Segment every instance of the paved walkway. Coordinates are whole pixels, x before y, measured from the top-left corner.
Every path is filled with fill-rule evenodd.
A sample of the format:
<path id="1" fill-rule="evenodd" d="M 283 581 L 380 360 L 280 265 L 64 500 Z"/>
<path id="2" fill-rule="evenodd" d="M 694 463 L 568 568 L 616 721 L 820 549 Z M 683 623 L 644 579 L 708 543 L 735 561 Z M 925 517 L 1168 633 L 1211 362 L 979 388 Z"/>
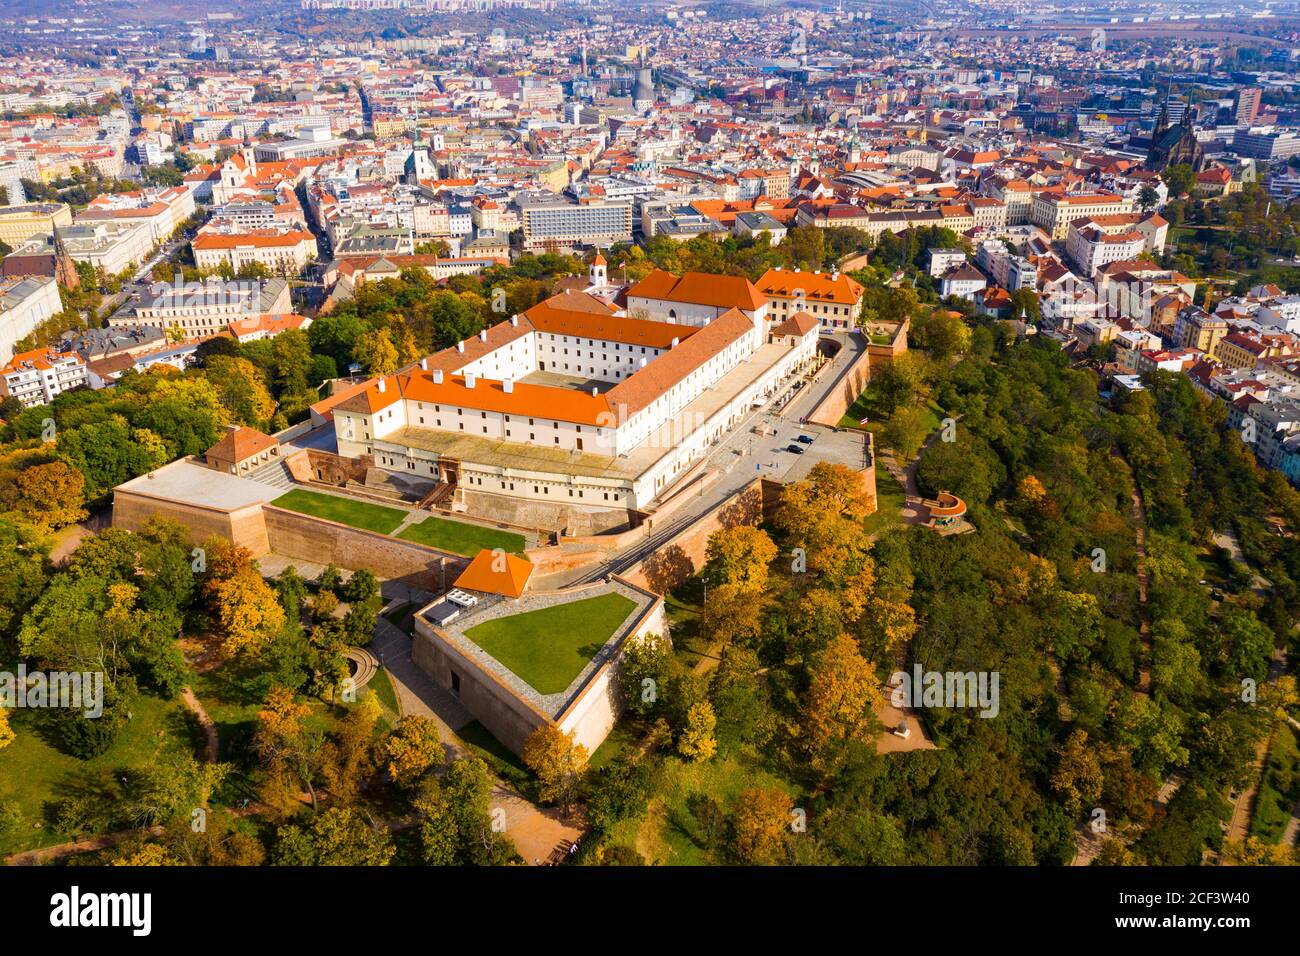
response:
<path id="1" fill-rule="evenodd" d="M 411 660 L 411 638 L 381 616 L 376 623 L 376 636 L 370 648 L 388 672 L 396 693 L 401 714 L 422 714 L 435 722 L 449 760 L 466 754 L 455 732 L 473 722 L 473 718 L 454 695 L 431 679 Z M 492 792 L 492 808 L 504 810 L 505 833 L 513 841 L 521 856 L 530 864 L 545 864 L 560 844 L 577 840 L 584 831 L 573 822 L 564 822 L 556 810 L 536 806 L 498 780 Z"/>

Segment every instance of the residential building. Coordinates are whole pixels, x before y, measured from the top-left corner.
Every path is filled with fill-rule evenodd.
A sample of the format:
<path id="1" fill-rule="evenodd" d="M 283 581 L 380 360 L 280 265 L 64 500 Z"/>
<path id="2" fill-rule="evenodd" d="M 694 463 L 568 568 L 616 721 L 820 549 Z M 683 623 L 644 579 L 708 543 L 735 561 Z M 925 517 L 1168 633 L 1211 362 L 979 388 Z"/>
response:
<path id="1" fill-rule="evenodd" d="M 0 364 L 7 364 L 13 359 L 15 343 L 31 334 L 41 323 L 62 311 L 62 306 L 58 286 L 54 278 L 29 276 L 21 278 L 0 279 Z"/>
<path id="2" fill-rule="evenodd" d="M 0 392 L 18 399 L 26 408 L 47 404 L 63 392 L 88 384 L 86 364 L 74 353 L 60 353 L 45 349 L 37 349 L 15 355 L 0 371 Z"/>

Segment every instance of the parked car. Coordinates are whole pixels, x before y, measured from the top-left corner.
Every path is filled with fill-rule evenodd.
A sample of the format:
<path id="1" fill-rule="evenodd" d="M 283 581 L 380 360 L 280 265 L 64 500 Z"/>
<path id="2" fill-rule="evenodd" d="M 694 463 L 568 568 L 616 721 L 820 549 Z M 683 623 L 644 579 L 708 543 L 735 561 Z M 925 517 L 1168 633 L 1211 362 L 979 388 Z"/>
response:
<path id="1" fill-rule="evenodd" d="M 792 443 L 793 444 L 788 445 L 786 450 L 792 453 L 799 455 L 804 454 L 805 450 L 801 445 Z"/>
<path id="2" fill-rule="evenodd" d="M 805 434 L 801 434 L 795 439 L 799 442 L 806 445 L 810 445 L 814 442 L 814 438 L 812 436 Z"/>

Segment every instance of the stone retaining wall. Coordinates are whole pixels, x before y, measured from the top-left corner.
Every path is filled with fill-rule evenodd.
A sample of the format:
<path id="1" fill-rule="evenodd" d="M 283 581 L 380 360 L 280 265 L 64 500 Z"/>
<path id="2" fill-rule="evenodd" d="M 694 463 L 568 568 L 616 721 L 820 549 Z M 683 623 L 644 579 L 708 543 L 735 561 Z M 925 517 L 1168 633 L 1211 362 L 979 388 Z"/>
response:
<path id="1" fill-rule="evenodd" d="M 315 516 L 306 515 L 264 504 L 263 513 L 270 552 L 320 564 L 332 563 L 342 568 L 354 569 L 367 568 L 382 578 L 399 581 L 435 593 L 440 593 L 450 587 L 468 564 L 467 558 L 397 538 L 355 528 Z"/>

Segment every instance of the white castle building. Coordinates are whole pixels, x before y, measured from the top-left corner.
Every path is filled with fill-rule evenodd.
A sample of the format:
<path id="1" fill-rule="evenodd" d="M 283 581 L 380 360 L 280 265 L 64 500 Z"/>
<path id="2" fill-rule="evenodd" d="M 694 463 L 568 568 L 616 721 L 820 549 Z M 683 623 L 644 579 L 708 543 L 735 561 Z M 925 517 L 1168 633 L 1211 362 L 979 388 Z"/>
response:
<path id="1" fill-rule="evenodd" d="M 368 456 L 383 470 L 449 485 L 452 506 L 537 527 L 569 527 L 580 532 L 616 528 L 666 494 L 754 406 L 768 398 L 816 357 L 818 322 L 802 312 L 770 325 L 766 299 L 744 277 L 657 273 L 627 290 L 627 311 L 587 292 L 567 291 L 393 375 L 376 379 L 332 407 L 339 455 Z M 592 287 L 604 285 L 603 263 L 593 266 Z"/>

